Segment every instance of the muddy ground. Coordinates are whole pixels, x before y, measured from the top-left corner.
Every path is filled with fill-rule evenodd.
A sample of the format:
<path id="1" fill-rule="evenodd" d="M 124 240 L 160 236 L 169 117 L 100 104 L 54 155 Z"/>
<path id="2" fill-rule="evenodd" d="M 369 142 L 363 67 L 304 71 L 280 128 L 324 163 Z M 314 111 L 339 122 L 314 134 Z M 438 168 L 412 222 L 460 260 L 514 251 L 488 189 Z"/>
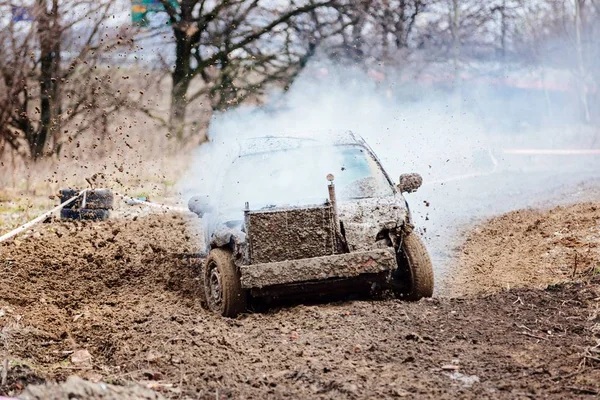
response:
<path id="1" fill-rule="evenodd" d="M 40 225 L 36 232 L 0 246 L 0 320 L 3 358 L 9 360 L 10 369 L 0 394 L 18 395 L 26 384 L 65 379 L 76 374 L 92 381 L 122 384 L 135 382 L 158 391 L 168 398 L 427 398 L 555 398 L 597 396 L 600 391 L 600 355 L 597 348 L 600 338 L 600 289 L 591 258 L 573 276 L 577 282 L 545 286 L 556 273 L 559 281 L 570 279 L 572 246 L 590 257 L 597 251 L 600 205 L 586 204 L 544 212 L 524 211 L 493 219 L 470 234 L 464 246 L 457 249 L 464 273 L 451 283 L 469 296 L 408 303 L 395 300 L 375 301 L 343 301 L 327 304 L 286 306 L 259 313 L 250 313 L 233 320 L 216 317 L 201 308 L 197 261 L 186 256 L 193 251 L 194 236 L 187 231 L 185 218 L 172 213 L 98 223 L 67 223 L 55 221 Z M 511 278 L 518 268 L 518 278 L 526 276 L 528 287 L 516 289 Z"/>

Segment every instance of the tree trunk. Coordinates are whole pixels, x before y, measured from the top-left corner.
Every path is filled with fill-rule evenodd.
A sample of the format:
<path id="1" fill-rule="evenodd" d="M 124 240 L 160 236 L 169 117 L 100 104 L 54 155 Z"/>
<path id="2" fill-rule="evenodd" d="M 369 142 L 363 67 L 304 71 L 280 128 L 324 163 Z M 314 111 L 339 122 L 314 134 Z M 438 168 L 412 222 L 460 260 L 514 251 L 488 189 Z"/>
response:
<path id="1" fill-rule="evenodd" d="M 183 137 L 187 103 L 187 93 L 191 79 L 190 72 L 191 74 L 190 62 L 192 54 L 192 46 L 188 36 L 184 30 L 180 29 L 174 29 L 176 41 L 176 59 L 175 68 L 172 74 L 171 104 L 170 108 L 169 125 L 174 131 L 177 138 L 181 140 Z"/>
<path id="2" fill-rule="evenodd" d="M 32 135 L 30 144 L 31 154 L 34 160 L 43 156 L 45 148 L 50 138 L 54 139 L 52 154 L 57 151 L 60 132 L 61 99 L 59 87 L 60 81 L 59 77 L 61 32 L 58 23 L 58 0 L 52 0 L 52 8 L 49 13 L 47 6 L 47 0 L 37 0 L 40 7 L 40 14 L 38 22 L 38 34 L 40 42 L 41 69 L 39 80 L 41 97 L 40 110 L 40 125 L 36 134 Z"/>
<path id="3" fill-rule="evenodd" d="M 406 18 L 406 13 L 407 5 L 405 0 L 400 1 L 398 13 L 399 13 L 398 19 L 395 25 L 395 29 L 396 49 L 403 49 L 407 47 L 406 26 L 405 28 Z M 417 5 L 414 6 L 417 7 Z"/>

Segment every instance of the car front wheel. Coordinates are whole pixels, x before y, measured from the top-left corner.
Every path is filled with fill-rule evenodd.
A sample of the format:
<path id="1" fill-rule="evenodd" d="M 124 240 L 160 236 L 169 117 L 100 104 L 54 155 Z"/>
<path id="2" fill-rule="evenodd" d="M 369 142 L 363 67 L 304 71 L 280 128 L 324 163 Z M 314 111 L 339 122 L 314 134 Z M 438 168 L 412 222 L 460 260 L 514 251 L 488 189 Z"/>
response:
<path id="1" fill-rule="evenodd" d="M 247 302 L 247 293 L 241 286 L 238 272 L 233 260 L 232 254 L 229 250 L 217 248 L 211 250 L 205 263 L 203 276 L 204 280 L 204 289 L 207 306 L 212 311 L 226 317 L 234 317 L 246 310 Z"/>
<path id="2" fill-rule="evenodd" d="M 434 280 L 432 263 L 428 253 L 420 237 L 414 233 L 410 233 L 404 237 L 402 245 L 397 254 L 398 267 L 397 271 L 393 274 L 393 279 L 396 287 L 395 292 L 396 296 L 405 300 L 416 301 L 424 297 L 432 297 L 434 286 Z"/>

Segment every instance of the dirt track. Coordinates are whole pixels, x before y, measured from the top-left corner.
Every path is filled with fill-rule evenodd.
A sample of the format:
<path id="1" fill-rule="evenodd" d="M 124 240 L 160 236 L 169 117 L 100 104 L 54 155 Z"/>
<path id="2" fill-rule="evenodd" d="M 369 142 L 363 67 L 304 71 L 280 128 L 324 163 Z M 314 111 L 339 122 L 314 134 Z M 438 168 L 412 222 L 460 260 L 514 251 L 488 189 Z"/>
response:
<path id="1" fill-rule="evenodd" d="M 423 398 L 559 398 L 590 395 L 600 392 L 600 357 L 595 347 L 600 333 L 598 311 L 600 289 L 592 273 L 584 276 L 586 283 L 559 285 L 547 290 L 519 289 L 489 295 L 406 303 L 395 300 L 341 302 L 333 304 L 288 307 L 229 320 L 213 316 L 200 307 L 196 265 L 181 254 L 193 251 L 184 220 L 171 214 L 93 224 L 55 222 L 41 225 L 37 234 L 0 246 L 0 319 L 5 355 L 12 360 L 8 381 L 0 393 L 17 394 L 26 383 L 65 378 L 73 374 L 110 383 L 137 381 L 172 398 L 356 398 L 405 396 Z M 524 219 L 509 221 L 519 228 L 510 241 L 492 240 L 489 251 L 511 248 L 528 232 Z M 490 224 L 470 235 L 471 244 L 497 237 L 494 219 Z M 546 226 L 546 218 L 566 218 L 582 210 L 567 208 L 539 216 L 538 228 Z M 600 208 L 588 209 L 589 227 L 598 227 Z M 474 281 L 471 293 L 494 286 Z M 84 349 L 92 356 L 91 362 L 74 357 Z M 466 271 L 479 261 L 474 258 L 464 258 Z M 542 247 L 533 246 L 528 260 L 534 260 Z"/>

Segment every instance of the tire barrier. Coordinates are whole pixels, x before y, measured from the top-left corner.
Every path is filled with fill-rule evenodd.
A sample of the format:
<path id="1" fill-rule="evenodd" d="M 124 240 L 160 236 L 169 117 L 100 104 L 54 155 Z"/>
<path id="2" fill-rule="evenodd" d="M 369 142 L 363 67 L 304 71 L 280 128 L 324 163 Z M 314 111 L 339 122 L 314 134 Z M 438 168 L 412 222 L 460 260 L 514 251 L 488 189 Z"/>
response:
<path id="1" fill-rule="evenodd" d="M 114 199 L 115 195 L 121 197 L 127 205 L 143 205 L 155 209 L 159 209 L 167 211 L 184 212 L 190 212 L 187 208 L 173 206 L 169 206 L 140 200 L 124 195 L 113 192 L 107 189 L 90 189 L 78 190 L 69 188 L 60 190 L 59 197 L 61 204 L 19 227 L 1 236 L 0 237 L 0 243 L 12 238 L 46 219 L 55 212 L 60 211 L 60 218 L 64 220 L 77 220 L 104 221 L 110 217 L 110 211 L 114 205 Z"/>
<path id="2" fill-rule="evenodd" d="M 81 191 L 74 189 L 63 189 L 58 193 L 62 202 L 72 198 L 77 197 L 77 199 L 61 209 L 60 216 L 62 220 L 79 220 L 102 221 L 107 220 L 110 214 L 109 210 L 113 208 L 114 202 L 114 196 L 113 192 L 107 189 L 88 189 Z"/>
<path id="3" fill-rule="evenodd" d="M 96 210 L 109 210 L 113 208 L 114 202 L 114 196 L 113 192 L 107 189 L 90 189 L 85 191 L 85 195 L 81 198 L 63 208 L 82 208 Z M 63 189 L 59 191 L 59 196 L 62 202 L 63 202 L 79 194 L 79 191 L 74 189 Z"/>

